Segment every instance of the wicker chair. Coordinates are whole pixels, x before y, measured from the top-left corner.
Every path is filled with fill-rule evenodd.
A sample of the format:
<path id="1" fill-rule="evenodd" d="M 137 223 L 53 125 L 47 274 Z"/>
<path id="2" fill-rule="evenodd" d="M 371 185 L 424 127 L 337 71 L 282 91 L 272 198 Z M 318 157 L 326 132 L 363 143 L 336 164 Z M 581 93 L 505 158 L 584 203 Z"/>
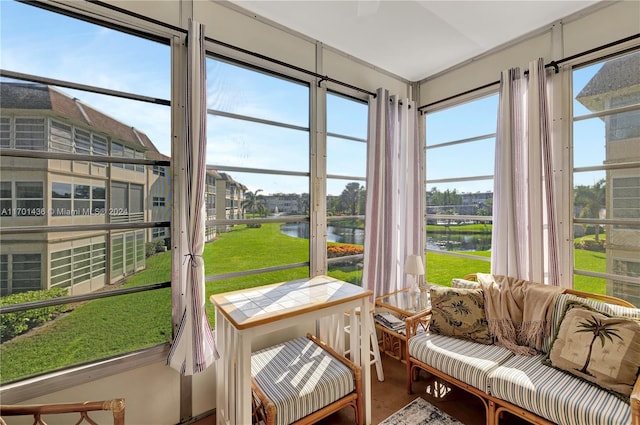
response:
<path id="1" fill-rule="evenodd" d="M 123 398 L 103 401 L 93 401 L 70 403 L 42 404 L 20 405 L 0 405 L 0 425 L 7 425 L 2 417 L 15 416 L 33 416 L 34 420 L 33 425 L 47 425 L 42 416 L 49 415 L 75 413 L 79 413 L 79 419 L 76 424 L 87 423 L 93 425 L 98 425 L 95 421 L 91 419 L 88 412 L 97 411 L 111 411 L 113 415 L 113 425 L 125 425 L 125 403 Z"/>
<path id="2" fill-rule="evenodd" d="M 253 424 L 277 425 L 290 424 L 312 424 L 337 411 L 349 406 L 354 407 L 356 423 L 362 424 L 361 377 L 361 369 L 344 357 L 313 336 L 307 333 L 307 337 L 298 338 L 252 353 L 251 377 L 254 407 Z"/>

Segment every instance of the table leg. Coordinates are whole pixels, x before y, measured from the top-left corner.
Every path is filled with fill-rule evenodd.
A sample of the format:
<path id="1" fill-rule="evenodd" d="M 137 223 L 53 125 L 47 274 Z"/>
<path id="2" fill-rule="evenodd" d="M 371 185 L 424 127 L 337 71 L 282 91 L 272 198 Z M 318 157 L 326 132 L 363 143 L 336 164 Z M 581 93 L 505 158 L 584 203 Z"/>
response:
<path id="1" fill-rule="evenodd" d="M 250 338 L 246 338 L 241 331 L 238 335 L 237 346 L 237 367 L 236 371 L 237 381 L 236 404 L 237 408 L 236 413 L 236 420 L 235 424 L 240 425 L 251 424 L 252 418 L 251 411 L 252 407 L 251 400 L 251 385 L 250 381 L 251 371 L 251 343 Z"/>
<path id="2" fill-rule="evenodd" d="M 359 322 L 359 345 L 355 346 L 360 348 L 360 364 L 362 368 L 363 394 L 364 422 L 367 425 L 371 425 L 371 373 L 369 340 L 370 336 L 369 332 L 374 330 L 369 330 L 369 322 L 364 315 L 369 313 L 369 301 L 365 298 L 362 302 L 360 309 L 361 315 Z M 354 348 L 353 354 L 357 353 Z"/>
<path id="3" fill-rule="evenodd" d="M 216 325 L 216 330 L 215 328 L 217 346 L 222 348 L 219 351 L 220 357 L 216 362 L 216 400 L 217 412 L 216 419 L 217 425 L 224 425 L 228 417 L 228 408 L 227 387 L 229 383 L 229 379 L 227 367 L 228 360 L 228 353 L 226 348 L 229 342 L 226 338 L 226 329 L 228 325 L 222 314 L 216 309 L 215 315 Z"/>

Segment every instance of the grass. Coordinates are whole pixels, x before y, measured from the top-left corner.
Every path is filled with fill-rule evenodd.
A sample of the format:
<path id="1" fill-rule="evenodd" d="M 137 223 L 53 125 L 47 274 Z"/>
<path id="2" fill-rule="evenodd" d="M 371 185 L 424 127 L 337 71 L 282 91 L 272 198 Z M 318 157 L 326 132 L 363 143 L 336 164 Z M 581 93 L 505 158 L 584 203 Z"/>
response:
<path id="1" fill-rule="evenodd" d="M 4 383 L 73 365 L 85 363 L 168 342 L 171 336 L 171 309 L 170 288 L 80 303 L 70 312 L 26 335 L 18 337 L 0 345 L 0 382 Z M 283 235 L 277 223 L 268 223 L 259 228 L 248 228 L 244 225 L 234 226 L 230 232 L 221 234 L 218 239 L 205 245 L 203 256 L 205 264 L 205 277 L 243 270 L 248 270 L 309 261 L 309 245 L 307 240 Z M 214 307 L 208 300 L 212 294 L 225 292 L 308 276 L 308 267 L 292 269 L 205 283 L 206 312 L 210 322 L 214 327 Z M 427 264 L 429 282 L 449 286 L 452 278 L 475 272 L 489 272 L 490 262 L 455 257 L 434 253 L 427 253 Z M 146 269 L 128 278 L 123 285 L 132 286 L 169 281 L 171 276 L 171 251 L 147 258 Z M 575 250 L 576 267 L 583 270 L 604 271 L 606 266 L 605 254 L 587 251 Z M 331 267 L 330 275 L 351 282 L 359 282 L 361 269 L 352 265 Z M 576 289 L 601 293 L 605 293 L 604 280 L 576 276 Z M 490 251 L 472 253 L 477 256 L 490 257 Z"/>

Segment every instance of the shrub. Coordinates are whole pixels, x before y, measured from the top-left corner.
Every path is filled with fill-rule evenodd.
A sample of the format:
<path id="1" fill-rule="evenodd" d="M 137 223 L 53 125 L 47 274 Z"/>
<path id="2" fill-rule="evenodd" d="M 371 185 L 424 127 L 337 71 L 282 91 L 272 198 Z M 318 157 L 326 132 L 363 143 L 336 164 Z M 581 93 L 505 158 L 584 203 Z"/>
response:
<path id="1" fill-rule="evenodd" d="M 354 255 L 363 254 L 363 248 L 361 245 L 347 244 L 327 244 L 327 258 L 333 258 Z"/>
<path id="2" fill-rule="evenodd" d="M 67 305 L 58 305 L 10 313 L 5 313 L 0 315 L 0 341 L 4 342 L 24 333 L 33 328 L 53 319 L 61 313 L 67 310 Z M 67 290 L 62 288 L 54 288 L 47 290 L 31 291 L 13 294 L 0 298 L 0 305 L 6 306 L 20 303 L 31 302 L 61 297 L 67 295 Z"/>
<path id="3" fill-rule="evenodd" d="M 579 249 L 597 252 L 605 252 L 604 240 L 599 240 L 597 241 L 593 239 L 587 238 L 582 238 L 574 241 L 574 248 Z"/>
<path id="4" fill-rule="evenodd" d="M 155 242 L 155 251 L 156 253 L 165 252 L 166 250 L 165 243 L 164 239 L 161 239 Z"/>
<path id="5" fill-rule="evenodd" d="M 146 242 L 145 245 L 145 254 L 147 258 L 150 257 L 156 253 L 156 243 L 154 242 Z"/>

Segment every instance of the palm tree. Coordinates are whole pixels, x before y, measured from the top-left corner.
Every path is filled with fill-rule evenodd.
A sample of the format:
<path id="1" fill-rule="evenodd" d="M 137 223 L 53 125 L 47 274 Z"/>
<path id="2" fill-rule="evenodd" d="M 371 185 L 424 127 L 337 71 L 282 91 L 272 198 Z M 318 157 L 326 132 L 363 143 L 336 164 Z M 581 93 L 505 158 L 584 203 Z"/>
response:
<path id="1" fill-rule="evenodd" d="M 592 186 L 588 186 L 580 185 L 575 188 L 574 197 L 574 205 L 581 205 L 582 207 L 578 214 L 578 218 L 599 218 L 600 210 L 606 206 L 606 183 L 604 179 L 601 179 Z M 595 225 L 595 241 L 599 241 L 599 235 L 600 225 Z"/>
<path id="2" fill-rule="evenodd" d="M 248 211 L 255 215 L 255 210 L 259 205 L 264 204 L 264 199 L 262 195 L 258 195 L 258 193 L 264 191 L 261 189 L 259 189 L 254 192 L 249 191 L 245 192 L 244 197 L 245 198 L 242 202 L 242 207 L 244 211 Z"/>
<path id="3" fill-rule="evenodd" d="M 592 315 L 591 318 L 583 322 L 579 322 L 577 326 L 579 329 L 575 332 L 586 333 L 590 332 L 594 334 L 590 344 L 585 363 L 579 371 L 586 374 L 591 375 L 587 370 L 587 368 L 591 360 L 593 346 L 597 338 L 599 338 L 603 348 L 607 339 L 608 340 L 613 343 L 613 336 L 621 340 L 622 338 L 613 327 L 618 323 L 614 322 L 606 323 Z"/>

